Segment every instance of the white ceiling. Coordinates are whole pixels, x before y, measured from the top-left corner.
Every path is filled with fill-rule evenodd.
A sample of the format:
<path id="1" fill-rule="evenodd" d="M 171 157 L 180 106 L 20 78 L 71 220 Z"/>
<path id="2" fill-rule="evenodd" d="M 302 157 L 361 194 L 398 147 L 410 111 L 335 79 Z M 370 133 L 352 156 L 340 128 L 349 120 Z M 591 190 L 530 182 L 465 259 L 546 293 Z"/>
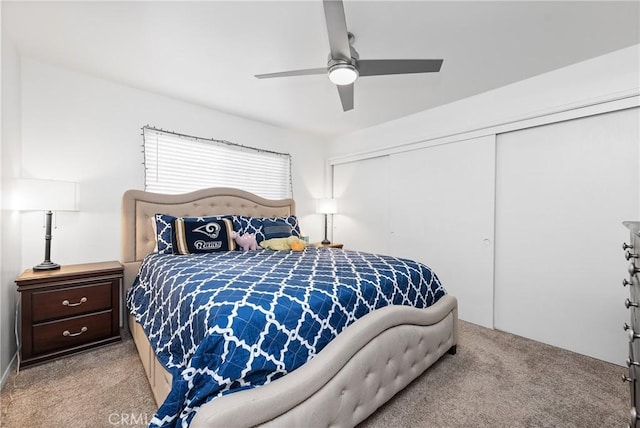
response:
<path id="1" fill-rule="evenodd" d="M 335 86 L 323 75 L 257 80 L 255 74 L 325 66 L 329 49 L 321 0 L 300 1 L 114 2 L 2 2 L 2 27 L 23 55 L 135 87 L 267 123 L 328 136 L 353 131 L 441 105 L 584 60 L 640 43 L 640 2 L 516 1 L 344 1 L 348 29 L 356 36 L 355 46 L 362 59 L 444 58 L 441 73 L 359 78 L 355 86 L 355 110 L 343 113 Z"/>

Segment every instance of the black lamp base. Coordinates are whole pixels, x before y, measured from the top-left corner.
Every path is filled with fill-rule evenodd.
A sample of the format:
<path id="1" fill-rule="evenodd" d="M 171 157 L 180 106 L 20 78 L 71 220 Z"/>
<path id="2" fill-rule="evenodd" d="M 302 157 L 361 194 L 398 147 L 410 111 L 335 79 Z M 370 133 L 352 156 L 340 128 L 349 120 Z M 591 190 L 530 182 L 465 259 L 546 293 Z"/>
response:
<path id="1" fill-rule="evenodd" d="M 60 265 L 56 263 L 47 260 L 33 267 L 34 272 L 35 271 L 49 270 L 60 269 Z"/>
<path id="2" fill-rule="evenodd" d="M 33 267 L 33 271 L 38 271 L 59 269 L 60 265 L 51 261 L 50 259 L 51 249 L 51 237 L 52 239 L 51 229 L 52 217 L 53 213 L 49 210 L 46 214 L 46 218 L 45 245 L 45 250 L 44 261 L 37 265 Z"/>
<path id="3" fill-rule="evenodd" d="M 331 243 L 328 239 L 327 232 L 327 219 L 328 215 L 326 213 L 324 216 L 324 238 L 321 242 L 322 245 L 328 245 Z"/>

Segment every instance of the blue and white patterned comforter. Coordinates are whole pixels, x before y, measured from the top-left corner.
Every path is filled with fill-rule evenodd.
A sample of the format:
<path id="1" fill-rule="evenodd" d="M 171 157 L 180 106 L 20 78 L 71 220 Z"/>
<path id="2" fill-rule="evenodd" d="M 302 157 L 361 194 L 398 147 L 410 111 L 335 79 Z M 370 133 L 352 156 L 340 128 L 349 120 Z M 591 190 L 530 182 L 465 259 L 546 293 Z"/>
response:
<path id="1" fill-rule="evenodd" d="M 302 252 L 260 250 L 247 252 L 237 251 L 189 255 L 149 254 L 143 262 L 138 277 L 127 298 L 128 307 L 147 335 L 160 361 L 173 374 L 173 384 L 171 392 L 152 420 L 151 426 L 187 426 L 200 406 L 218 396 L 268 383 L 296 369 L 312 358 L 343 330 L 359 318 L 375 309 L 393 304 L 426 307 L 434 303 L 446 293 L 435 274 L 425 265 L 409 260 L 367 253 L 319 248 L 308 248 Z"/>

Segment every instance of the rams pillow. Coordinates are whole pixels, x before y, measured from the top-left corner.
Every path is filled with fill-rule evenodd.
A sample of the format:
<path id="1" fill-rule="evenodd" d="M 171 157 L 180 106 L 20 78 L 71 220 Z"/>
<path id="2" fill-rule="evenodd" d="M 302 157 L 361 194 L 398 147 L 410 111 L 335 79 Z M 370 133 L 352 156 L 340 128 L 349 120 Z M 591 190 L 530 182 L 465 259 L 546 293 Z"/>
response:
<path id="1" fill-rule="evenodd" d="M 172 215 L 156 213 L 154 217 L 155 221 L 155 232 L 156 244 L 155 251 L 161 254 L 173 254 L 172 234 L 173 235 L 172 223 L 177 217 Z M 211 220 L 218 220 L 224 218 L 232 219 L 234 216 L 226 215 L 221 216 L 197 217 L 183 217 L 187 219 L 200 222 L 207 222 Z"/>
<path id="2" fill-rule="evenodd" d="M 174 254 L 183 254 L 206 253 L 220 251 L 230 251 L 235 250 L 236 246 L 234 239 L 232 238 L 233 224 L 230 219 L 209 219 L 205 222 L 195 218 L 176 218 L 172 223 L 172 245 Z"/>

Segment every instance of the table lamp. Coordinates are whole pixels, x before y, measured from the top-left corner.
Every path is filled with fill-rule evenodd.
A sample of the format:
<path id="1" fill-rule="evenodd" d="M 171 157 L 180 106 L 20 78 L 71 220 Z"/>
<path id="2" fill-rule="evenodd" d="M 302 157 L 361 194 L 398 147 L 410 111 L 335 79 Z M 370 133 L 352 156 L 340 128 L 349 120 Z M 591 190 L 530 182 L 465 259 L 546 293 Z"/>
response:
<path id="1" fill-rule="evenodd" d="M 14 204 L 16 209 L 22 211 L 46 211 L 45 240 L 45 253 L 43 262 L 32 268 L 37 271 L 57 269 L 61 266 L 51 261 L 51 244 L 52 234 L 51 227 L 53 211 L 77 211 L 77 184 L 72 182 L 38 179 L 19 179 L 16 183 L 14 198 Z"/>
<path id="2" fill-rule="evenodd" d="M 324 239 L 322 242 L 323 245 L 327 245 L 331 243 L 328 239 L 327 234 L 327 218 L 329 214 L 337 214 L 337 200 L 332 198 L 324 198 L 316 200 L 316 213 L 324 214 Z"/>

